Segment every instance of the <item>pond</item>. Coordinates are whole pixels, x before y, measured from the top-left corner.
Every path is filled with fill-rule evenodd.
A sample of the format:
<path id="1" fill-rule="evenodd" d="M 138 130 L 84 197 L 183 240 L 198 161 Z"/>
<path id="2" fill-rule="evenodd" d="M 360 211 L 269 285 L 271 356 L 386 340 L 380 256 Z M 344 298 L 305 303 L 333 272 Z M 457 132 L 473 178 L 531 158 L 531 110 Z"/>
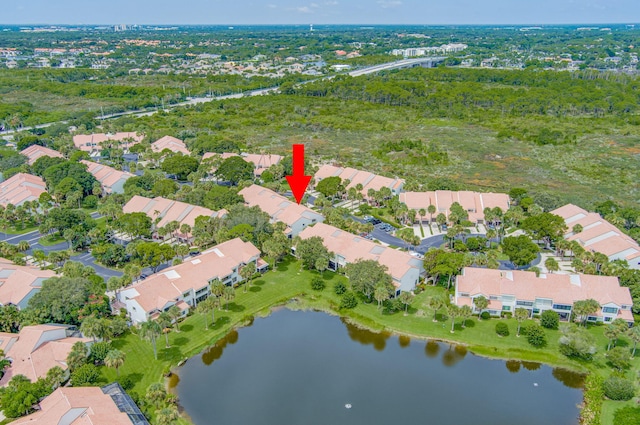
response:
<path id="1" fill-rule="evenodd" d="M 417 424 L 458 425 L 462 424 L 487 425 L 577 425 L 583 380 L 581 375 L 535 363 L 486 359 L 467 352 L 464 347 L 432 341 L 414 340 L 384 333 L 375 333 L 357 328 L 336 317 L 317 312 L 298 312 L 282 309 L 267 318 L 256 319 L 252 325 L 232 332 L 207 351 L 187 361 L 172 381 L 183 408 L 195 425 L 263 425 Z"/>

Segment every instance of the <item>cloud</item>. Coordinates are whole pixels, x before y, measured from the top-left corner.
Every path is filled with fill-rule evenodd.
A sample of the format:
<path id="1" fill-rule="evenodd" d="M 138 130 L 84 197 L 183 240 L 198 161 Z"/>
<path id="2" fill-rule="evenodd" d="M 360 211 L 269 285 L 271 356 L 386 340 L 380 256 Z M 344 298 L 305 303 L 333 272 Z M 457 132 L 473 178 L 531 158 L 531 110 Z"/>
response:
<path id="1" fill-rule="evenodd" d="M 279 7 L 275 4 L 268 4 L 267 7 L 271 9 L 275 9 Z"/>
<path id="2" fill-rule="evenodd" d="M 339 2 L 335 0 L 330 0 L 332 1 L 325 1 L 323 4 L 323 5 L 328 6 L 335 6 L 339 4 Z"/>
<path id="3" fill-rule="evenodd" d="M 380 6 L 381 7 L 385 9 L 388 8 L 393 8 L 401 6 L 404 3 L 400 0 L 378 0 L 377 2 Z"/>
<path id="4" fill-rule="evenodd" d="M 303 7 L 298 7 L 294 9 L 300 13 L 313 13 L 313 12 L 310 7 L 306 6 L 301 6 Z"/>

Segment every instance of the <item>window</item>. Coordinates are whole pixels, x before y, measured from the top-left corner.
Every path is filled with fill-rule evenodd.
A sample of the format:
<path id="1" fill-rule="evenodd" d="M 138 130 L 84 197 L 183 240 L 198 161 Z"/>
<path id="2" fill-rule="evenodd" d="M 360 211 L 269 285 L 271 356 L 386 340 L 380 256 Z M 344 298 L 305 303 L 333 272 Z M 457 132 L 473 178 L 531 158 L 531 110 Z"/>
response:
<path id="1" fill-rule="evenodd" d="M 622 305 L 622 310 L 630 310 L 631 308 L 631 306 L 629 305 Z"/>
<path id="2" fill-rule="evenodd" d="M 536 308 L 533 309 L 533 314 L 538 314 L 540 313 L 540 309 Z"/>
<path id="3" fill-rule="evenodd" d="M 503 306 L 502 309 L 504 311 L 511 311 L 511 306 Z"/>
<path id="4" fill-rule="evenodd" d="M 533 306 L 533 302 L 527 301 L 518 301 L 517 300 L 516 305 L 521 306 Z"/>
<path id="5" fill-rule="evenodd" d="M 603 313 L 616 314 L 618 313 L 618 309 L 614 307 L 603 307 L 602 309 Z"/>
<path id="6" fill-rule="evenodd" d="M 613 319 L 610 317 L 605 317 L 604 320 L 605 322 L 609 322 Z"/>
<path id="7" fill-rule="evenodd" d="M 462 297 L 469 297 L 469 293 L 459 293 L 459 296 Z"/>
<path id="8" fill-rule="evenodd" d="M 492 300 L 499 300 L 499 297 L 497 296 L 490 296 L 489 299 Z"/>
<path id="9" fill-rule="evenodd" d="M 567 310 L 565 311 L 571 310 L 572 306 L 568 305 L 557 304 L 553 304 L 553 309 L 558 310 Z"/>
<path id="10" fill-rule="evenodd" d="M 597 321 L 597 317 L 593 316 L 588 316 L 587 320 L 590 321 Z"/>

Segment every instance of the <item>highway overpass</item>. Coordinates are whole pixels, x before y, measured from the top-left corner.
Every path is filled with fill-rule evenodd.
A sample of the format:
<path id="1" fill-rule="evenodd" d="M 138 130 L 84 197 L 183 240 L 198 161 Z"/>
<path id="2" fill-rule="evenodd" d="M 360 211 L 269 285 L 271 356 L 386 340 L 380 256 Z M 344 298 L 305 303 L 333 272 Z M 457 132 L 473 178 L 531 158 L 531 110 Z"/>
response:
<path id="1" fill-rule="evenodd" d="M 406 59 L 402 60 L 368 67 L 348 72 L 349 75 L 354 77 L 388 70 L 418 67 L 434 67 L 443 62 L 447 57 L 426 57 L 420 58 Z"/>

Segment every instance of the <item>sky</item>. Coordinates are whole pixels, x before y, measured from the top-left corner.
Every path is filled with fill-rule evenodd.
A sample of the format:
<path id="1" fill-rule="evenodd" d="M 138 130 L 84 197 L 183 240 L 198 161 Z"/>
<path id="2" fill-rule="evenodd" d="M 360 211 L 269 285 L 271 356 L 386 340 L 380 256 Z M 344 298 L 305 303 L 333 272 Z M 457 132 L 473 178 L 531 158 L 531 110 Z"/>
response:
<path id="1" fill-rule="evenodd" d="M 629 19 L 640 20 L 640 0 L 106 0 L 1 0 L 0 24 L 120 24 L 193 25 L 220 24 L 224 25 L 283 24 L 423 24 L 428 25 L 451 24 L 544 24 L 631 23 Z"/>

